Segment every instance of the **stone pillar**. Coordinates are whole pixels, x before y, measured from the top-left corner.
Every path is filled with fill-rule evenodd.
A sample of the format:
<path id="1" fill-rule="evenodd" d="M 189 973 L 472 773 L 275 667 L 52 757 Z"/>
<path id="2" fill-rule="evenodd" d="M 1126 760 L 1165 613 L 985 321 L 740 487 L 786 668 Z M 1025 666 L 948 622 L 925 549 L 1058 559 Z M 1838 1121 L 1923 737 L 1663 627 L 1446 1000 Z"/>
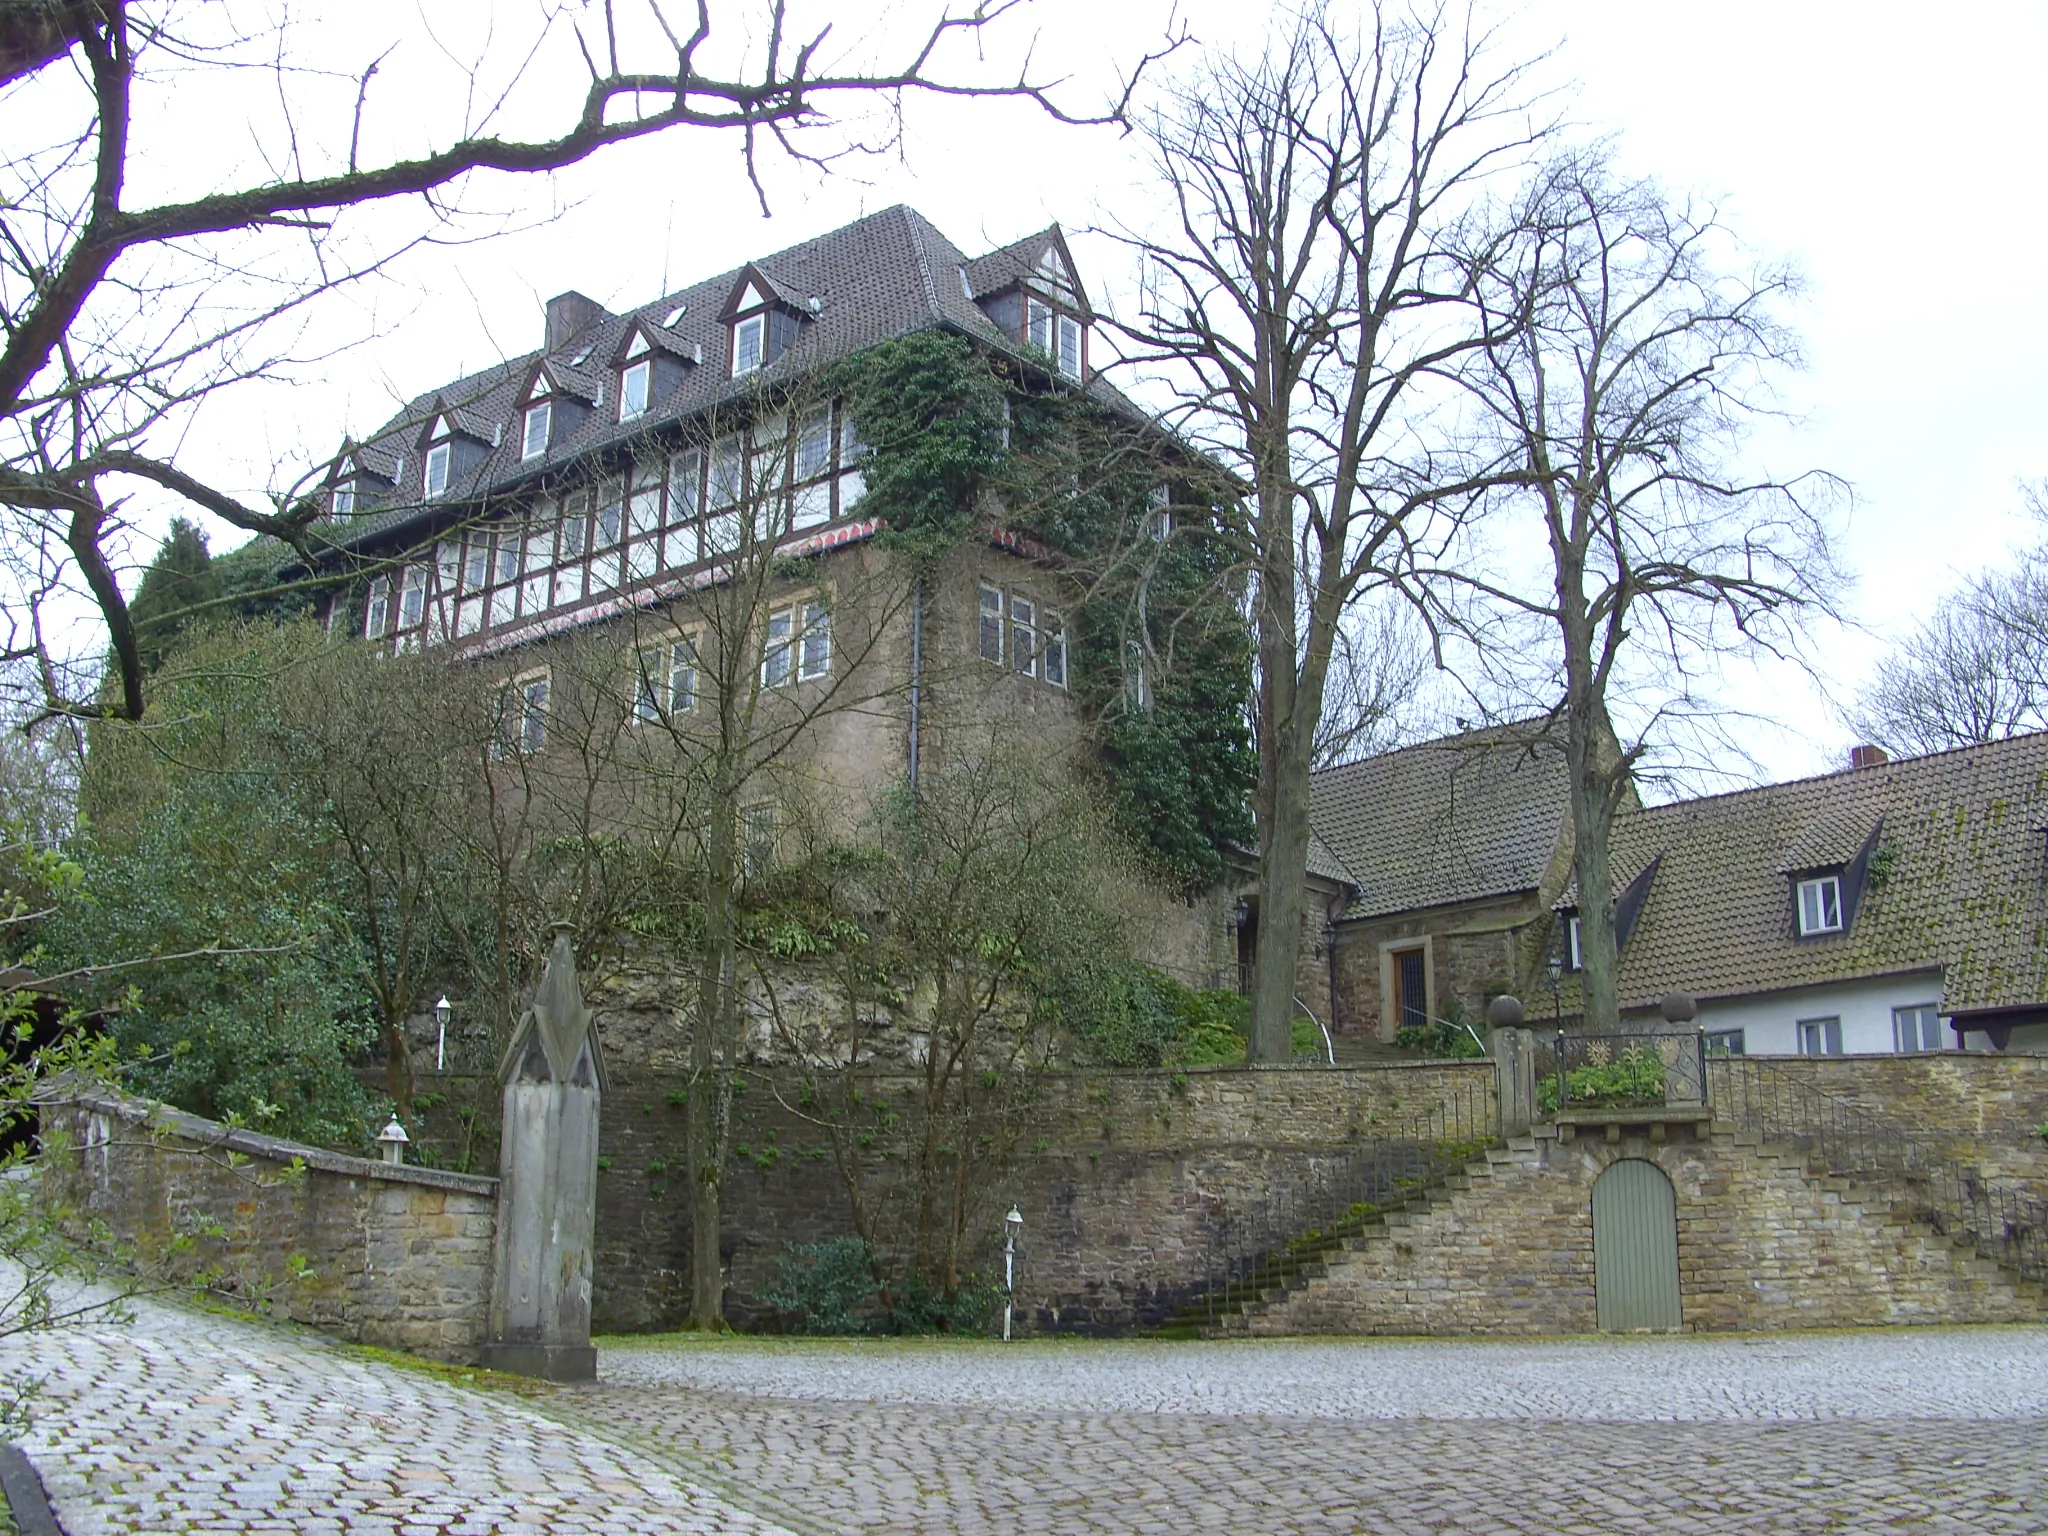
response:
<path id="1" fill-rule="evenodd" d="M 594 1380 L 597 1356 L 590 1342 L 593 1249 L 600 1101 L 606 1079 L 593 1014 L 583 1003 L 568 928 L 560 924 L 534 1001 L 517 1023 L 501 1067 L 503 1126 L 492 1293 L 482 1363 L 490 1368 L 561 1381 Z"/>
<path id="2" fill-rule="evenodd" d="M 1527 1135 L 1536 1118 L 1537 1109 L 1535 1076 L 1534 1033 L 1522 1026 L 1524 1014 L 1520 1002 L 1509 995 L 1495 998 L 1488 1008 L 1489 1052 L 1495 1064 L 1497 1095 L 1501 1135 L 1506 1136 Z"/>

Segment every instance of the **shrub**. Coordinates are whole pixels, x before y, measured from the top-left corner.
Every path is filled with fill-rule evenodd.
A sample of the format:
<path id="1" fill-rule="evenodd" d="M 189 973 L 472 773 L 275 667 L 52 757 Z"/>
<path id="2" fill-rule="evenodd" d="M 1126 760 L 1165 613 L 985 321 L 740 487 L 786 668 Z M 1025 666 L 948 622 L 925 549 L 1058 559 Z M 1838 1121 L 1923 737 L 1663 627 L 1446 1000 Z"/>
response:
<path id="1" fill-rule="evenodd" d="M 786 1256 L 780 1261 L 776 1282 L 765 1294 L 765 1299 L 780 1312 L 800 1315 L 799 1332 L 816 1335 L 866 1334 L 878 1331 L 882 1319 L 878 1292 L 868 1247 L 859 1237 L 846 1236 L 815 1243 L 788 1243 Z"/>

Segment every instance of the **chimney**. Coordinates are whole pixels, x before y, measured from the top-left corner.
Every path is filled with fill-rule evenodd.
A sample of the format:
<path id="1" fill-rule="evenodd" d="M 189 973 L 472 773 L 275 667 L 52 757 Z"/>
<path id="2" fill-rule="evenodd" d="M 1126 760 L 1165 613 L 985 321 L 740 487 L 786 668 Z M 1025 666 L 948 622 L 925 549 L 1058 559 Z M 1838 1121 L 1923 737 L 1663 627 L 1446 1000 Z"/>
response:
<path id="1" fill-rule="evenodd" d="M 1872 744 L 1861 744 L 1853 747 L 1850 756 L 1850 769 L 1864 769 L 1883 765 L 1889 761 L 1888 754 L 1882 747 Z"/>
<path id="2" fill-rule="evenodd" d="M 573 290 L 549 299 L 546 305 L 545 350 L 550 353 L 560 350 L 594 322 L 606 316 L 607 311 L 595 301 Z"/>

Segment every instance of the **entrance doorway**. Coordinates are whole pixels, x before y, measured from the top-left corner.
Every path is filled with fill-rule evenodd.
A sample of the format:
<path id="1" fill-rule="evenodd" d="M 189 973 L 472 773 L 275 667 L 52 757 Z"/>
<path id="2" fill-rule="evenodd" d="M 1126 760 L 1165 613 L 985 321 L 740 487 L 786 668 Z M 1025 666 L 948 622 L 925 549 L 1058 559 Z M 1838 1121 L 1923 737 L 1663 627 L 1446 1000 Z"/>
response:
<path id="1" fill-rule="evenodd" d="M 1592 1193 L 1597 1326 L 1606 1332 L 1668 1331 L 1682 1326 L 1674 1191 L 1667 1175 L 1652 1162 L 1629 1157 L 1613 1163 L 1596 1178 Z"/>

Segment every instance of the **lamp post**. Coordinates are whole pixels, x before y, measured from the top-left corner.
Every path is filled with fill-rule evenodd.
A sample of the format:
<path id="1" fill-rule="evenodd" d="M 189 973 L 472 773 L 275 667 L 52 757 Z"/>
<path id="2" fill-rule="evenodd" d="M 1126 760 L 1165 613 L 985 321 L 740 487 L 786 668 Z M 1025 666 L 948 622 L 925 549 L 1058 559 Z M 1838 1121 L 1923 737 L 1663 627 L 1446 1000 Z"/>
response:
<path id="1" fill-rule="evenodd" d="M 1547 958 L 1547 971 L 1553 994 L 1554 1027 L 1561 1030 L 1561 1016 L 1560 985 L 1563 966 L 1560 955 L 1553 953 Z"/>
<path id="2" fill-rule="evenodd" d="M 1023 1223 L 1023 1217 L 1014 1204 L 1005 1216 L 1006 1233 L 1004 1254 L 1005 1262 L 1005 1299 L 1003 1329 L 1003 1339 L 1007 1342 L 1012 1338 L 1012 1323 L 1014 1300 L 1014 1263 L 1017 1237 Z"/>
<path id="3" fill-rule="evenodd" d="M 447 1028 L 452 1012 L 452 1006 L 445 992 L 433 1007 L 437 1023 L 437 1040 L 436 1069 L 437 1073 L 445 1071 L 445 1045 Z"/>

